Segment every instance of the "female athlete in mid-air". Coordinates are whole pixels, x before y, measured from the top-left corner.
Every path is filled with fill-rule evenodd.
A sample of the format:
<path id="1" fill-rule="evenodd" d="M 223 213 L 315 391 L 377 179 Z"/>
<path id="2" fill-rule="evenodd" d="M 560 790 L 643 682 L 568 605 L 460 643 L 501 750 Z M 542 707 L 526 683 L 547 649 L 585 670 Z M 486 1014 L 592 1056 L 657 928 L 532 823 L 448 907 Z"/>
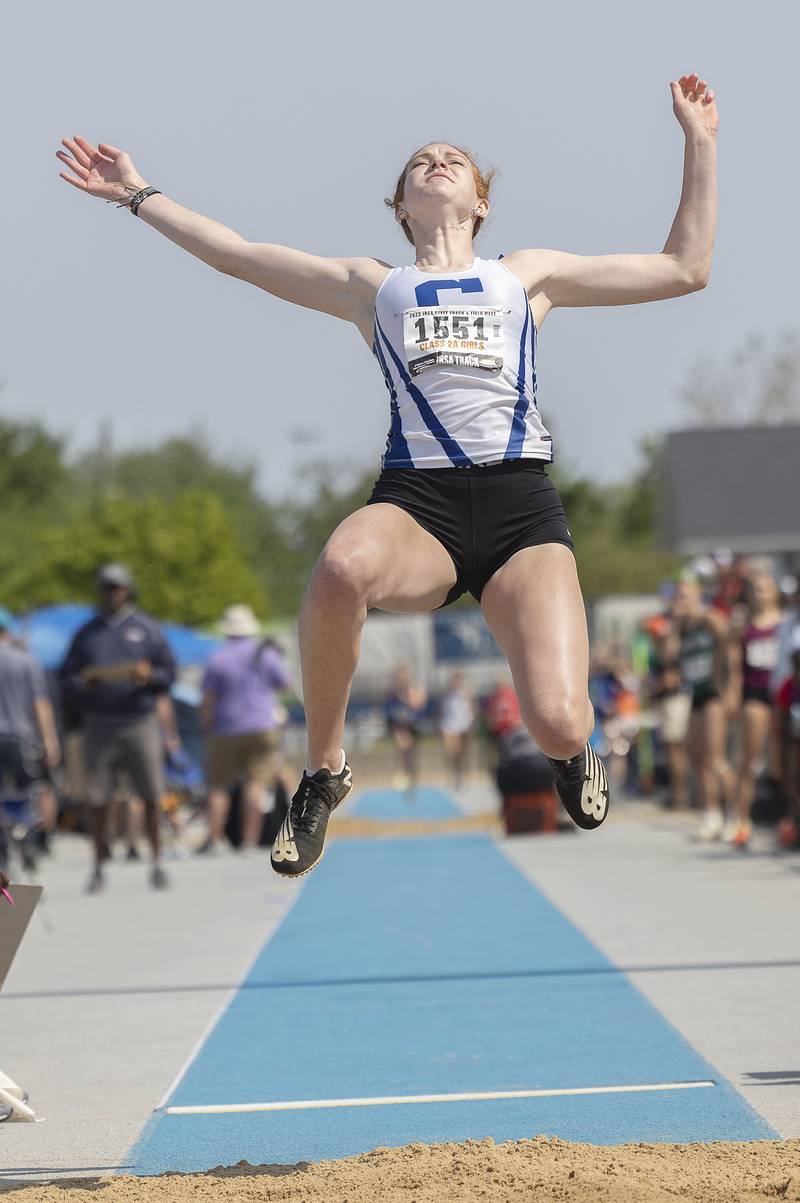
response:
<path id="1" fill-rule="evenodd" d="M 82 137 L 63 139 L 61 178 L 91 196 L 117 202 L 178 245 L 225 274 L 245 280 L 283 299 L 351 321 L 374 353 L 390 395 L 390 427 L 381 473 L 369 502 L 336 528 L 319 558 L 302 603 L 299 630 L 308 743 L 307 767 L 272 851 L 272 866 L 280 875 L 299 876 L 315 866 L 322 854 L 328 818 L 352 786 L 342 744 L 345 713 L 367 610 L 428 611 L 449 603 L 467 590 L 476 597 L 510 664 L 525 724 L 552 764 L 558 792 L 573 821 L 587 829 L 603 823 L 608 809 L 608 784 L 602 764 L 587 744 L 594 717 L 587 690 L 589 640 L 568 523 L 544 465 L 552 460 L 551 444 L 535 402 L 536 334 L 551 307 L 631 304 L 674 297 L 703 288 L 708 280 L 716 217 L 716 103 L 707 83 L 692 73 L 670 84 L 674 113 L 685 133 L 683 188 L 675 220 L 661 253 L 582 256 L 545 249 L 516 250 L 499 259 L 476 258 L 472 243 L 489 210 L 489 183 L 468 153 L 449 143 L 427 143 L 407 161 L 390 204 L 415 252 L 414 264 L 395 268 L 374 258 L 330 259 L 271 244 L 251 243 L 232 230 L 183 207 L 147 184 L 126 152 L 105 143 L 95 147 Z"/>

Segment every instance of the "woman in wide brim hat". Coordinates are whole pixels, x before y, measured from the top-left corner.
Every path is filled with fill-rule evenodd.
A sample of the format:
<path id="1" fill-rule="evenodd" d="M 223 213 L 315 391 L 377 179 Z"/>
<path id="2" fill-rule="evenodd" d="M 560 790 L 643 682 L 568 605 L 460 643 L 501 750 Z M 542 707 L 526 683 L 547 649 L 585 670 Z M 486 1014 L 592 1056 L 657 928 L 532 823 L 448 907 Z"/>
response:
<path id="1" fill-rule="evenodd" d="M 218 629 L 221 634 L 227 637 L 257 637 L 261 632 L 261 625 L 251 608 L 243 604 L 235 604 L 227 608 L 218 624 Z"/>

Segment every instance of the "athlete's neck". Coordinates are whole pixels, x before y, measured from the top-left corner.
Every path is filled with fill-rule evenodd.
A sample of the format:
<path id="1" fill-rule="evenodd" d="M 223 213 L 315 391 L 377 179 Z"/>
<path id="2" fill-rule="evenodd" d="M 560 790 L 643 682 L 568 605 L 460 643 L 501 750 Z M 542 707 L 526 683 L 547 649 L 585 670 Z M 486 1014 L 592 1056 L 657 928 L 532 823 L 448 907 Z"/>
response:
<path id="1" fill-rule="evenodd" d="M 416 266 L 420 271 L 432 273 L 448 272 L 462 270 L 471 266 L 476 256 L 472 246 L 471 230 L 448 223 L 436 228 L 422 231 L 418 229 L 413 231 L 415 235 Z"/>

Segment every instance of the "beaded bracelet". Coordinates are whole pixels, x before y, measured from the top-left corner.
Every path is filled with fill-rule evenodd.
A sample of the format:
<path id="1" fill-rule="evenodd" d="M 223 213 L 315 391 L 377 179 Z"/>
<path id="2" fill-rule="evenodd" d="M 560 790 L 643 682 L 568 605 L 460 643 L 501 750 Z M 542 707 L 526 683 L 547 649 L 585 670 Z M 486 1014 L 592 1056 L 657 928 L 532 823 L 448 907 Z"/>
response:
<path id="1" fill-rule="evenodd" d="M 126 199 L 112 198 L 106 203 L 114 203 L 119 207 L 127 207 L 133 215 L 137 215 L 139 207 L 143 200 L 151 195 L 158 194 L 162 194 L 161 191 L 153 187 L 147 187 L 139 190 L 135 190 L 132 185 L 124 185 L 128 195 Z"/>

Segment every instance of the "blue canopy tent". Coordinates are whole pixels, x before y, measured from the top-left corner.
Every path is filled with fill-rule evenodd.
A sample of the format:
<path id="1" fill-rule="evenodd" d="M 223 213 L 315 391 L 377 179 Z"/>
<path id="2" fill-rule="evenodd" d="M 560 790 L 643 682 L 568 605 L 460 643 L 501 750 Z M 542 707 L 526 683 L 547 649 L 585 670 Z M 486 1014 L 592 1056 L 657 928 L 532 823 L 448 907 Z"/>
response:
<path id="1" fill-rule="evenodd" d="M 57 670 L 64 658 L 74 634 L 96 612 L 94 607 L 80 603 L 64 603 L 34 610 L 16 620 L 13 627 L 13 634 L 24 640 L 27 649 L 48 671 Z M 164 622 L 160 625 L 178 665 L 182 667 L 205 664 L 211 653 L 222 643 L 222 639 L 181 625 Z"/>

